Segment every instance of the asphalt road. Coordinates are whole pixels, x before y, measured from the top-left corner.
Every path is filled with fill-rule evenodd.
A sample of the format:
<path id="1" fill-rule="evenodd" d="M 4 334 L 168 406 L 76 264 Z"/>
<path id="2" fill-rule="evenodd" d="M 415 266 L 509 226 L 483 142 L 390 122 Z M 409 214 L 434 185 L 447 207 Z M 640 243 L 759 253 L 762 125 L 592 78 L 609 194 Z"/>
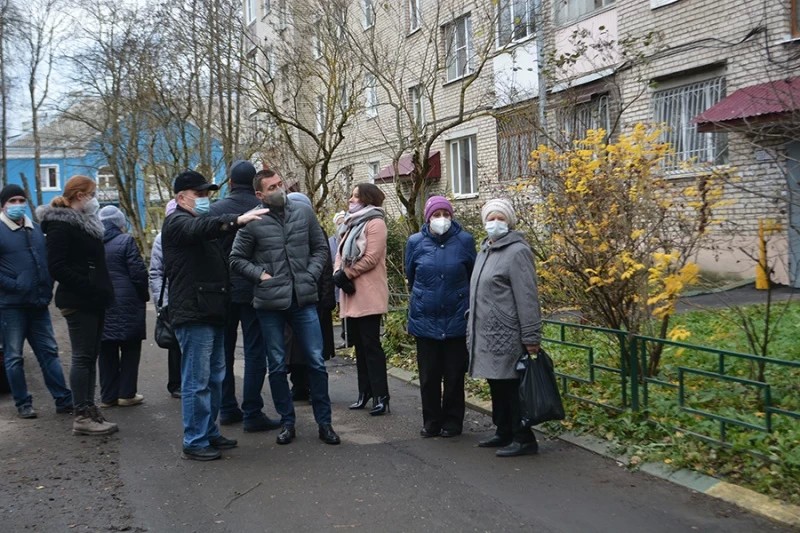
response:
<path id="1" fill-rule="evenodd" d="M 611 461 L 561 441 L 540 439 L 540 455 L 499 460 L 492 451 L 475 447 L 478 440 L 491 434 L 491 420 L 480 413 L 468 412 L 465 434 L 453 439 L 419 439 L 421 416 L 417 388 L 391 379 L 392 414 L 377 418 L 345 408 L 356 396 L 354 365 L 341 357 L 329 362 L 331 396 L 334 406 L 334 426 L 344 442 L 338 447 L 319 442 L 309 404 L 298 405 L 298 438 L 288 446 L 275 445 L 276 432 L 244 434 L 240 425 L 222 428 L 225 435 L 239 440 L 239 448 L 225 452 L 223 460 L 208 463 L 180 460 L 181 434 L 180 403 L 166 394 L 166 352 L 145 342 L 138 384 L 147 401 L 141 406 L 105 410 L 108 419 L 120 424 L 120 433 L 106 438 L 72 437 L 69 416 L 55 414 L 32 355 L 26 356 L 28 379 L 40 417 L 32 421 L 18 420 L 10 396 L 0 396 L 0 531 L 150 531 L 154 532 L 361 531 L 498 531 L 575 532 L 784 531 L 788 529 L 714 499 L 638 472 L 631 472 Z M 69 357 L 64 320 L 56 314 L 54 319 L 66 369 Z M 236 362 L 240 385 L 242 365 Z M 266 405 L 272 404 L 265 389 Z"/>

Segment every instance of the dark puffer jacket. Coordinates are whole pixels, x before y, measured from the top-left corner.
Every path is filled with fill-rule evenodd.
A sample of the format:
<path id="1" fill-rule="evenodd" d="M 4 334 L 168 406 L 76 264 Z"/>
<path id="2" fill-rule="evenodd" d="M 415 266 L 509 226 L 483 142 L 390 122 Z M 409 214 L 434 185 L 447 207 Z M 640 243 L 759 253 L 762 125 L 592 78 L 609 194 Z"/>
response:
<path id="1" fill-rule="evenodd" d="M 466 336 L 466 320 L 465 315 L 469 305 L 469 284 L 476 256 L 475 242 L 471 234 L 462 229 L 458 223 L 453 221 L 450 229 L 442 236 L 432 234 L 425 223 L 420 232 L 409 237 L 405 255 L 405 270 L 410 292 L 408 327 L 409 332 L 412 336 L 439 340 Z"/>
<path id="2" fill-rule="evenodd" d="M 35 224 L 26 216 L 24 225 L 12 230 L 9 224 L 14 224 L 4 213 L 0 215 L 0 308 L 46 307 L 52 298 L 53 283 L 47 267 L 45 238 L 39 226 Z"/>
<path id="3" fill-rule="evenodd" d="M 164 269 L 169 297 L 169 310 L 171 325 L 178 326 L 194 323 L 224 326 L 229 299 L 227 260 L 218 239 L 227 232 L 234 232 L 238 228 L 236 215 L 210 216 L 212 215 L 196 216 L 180 207 L 165 220 L 162 230 L 162 247 L 164 259 Z"/>
<path id="4" fill-rule="evenodd" d="M 98 312 L 108 307 L 113 299 L 114 293 L 107 267 L 103 242 L 104 227 L 97 217 L 68 207 L 39 206 L 36 211 L 46 238 L 49 271 L 54 280 L 59 283 L 55 295 L 55 305 L 61 309 L 76 309 Z"/>
<path id="5" fill-rule="evenodd" d="M 146 339 L 145 303 L 149 298 L 147 287 L 148 283 L 147 271 L 138 248 L 132 236 L 124 233 L 117 227 L 108 222 L 104 222 L 106 229 L 104 238 L 107 264 L 110 277 L 115 289 L 113 302 L 106 312 L 102 340 L 120 342 Z"/>
<path id="6" fill-rule="evenodd" d="M 294 297 L 300 307 L 315 304 L 318 300 L 318 282 L 329 254 L 328 244 L 324 234 L 312 210 L 302 203 L 289 201 L 285 206 L 283 215 L 273 211 L 239 230 L 235 238 L 230 258 L 231 268 L 256 285 L 254 292 L 253 305 L 256 309 L 271 310 L 285 310 L 290 307 Z M 259 280 L 263 272 L 270 274 L 271 278 L 265 281 Z"/>

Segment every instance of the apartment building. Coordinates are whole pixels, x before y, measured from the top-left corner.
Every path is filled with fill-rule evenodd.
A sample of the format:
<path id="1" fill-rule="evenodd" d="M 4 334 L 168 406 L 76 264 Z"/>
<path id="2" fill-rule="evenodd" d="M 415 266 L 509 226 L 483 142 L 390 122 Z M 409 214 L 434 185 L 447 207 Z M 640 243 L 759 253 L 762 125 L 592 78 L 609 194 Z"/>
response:
<path id="1" fill-rule="evenodd" d="M 663 169 L 677 192 L 714 169 L 728 169 L 738 177 L 726 183 L 727 203 L 714 247 L 698 257 L 703 267 L 744 277 L 752 277 L 759 220 L 780 222 L 780 228 L 769 236 L 775 279 L 800 285 L 800 169 L 800 0 L 743 0 L 735 3 L 710 0 L 469 0 L 349 0 L 279 2 L 244 0 L 253 40 L 268 47 L 290 41 L 293 50 L 306 50 L 313 62 L 327 59 L 330 46 L 354 54 L 341 73 L 333 66 L 282 90 L 291 95 L 280 102 L 294 106 L 299 120 L 318 133 L 337 125 L 341 139 L 324 163 L 332 185 L 327 194 L 340 201 L 351 184 L 367 180 L 380 184 L 389 194 L 394 212 L 404 211 L 396 197 L 409 191 L 421 156 L 428 156 L 427 176 L 416 202 L 435 192 L 447 194 L 463 205 L 473 205 L 527 174 L 530 151 L 541 141 L 567 144 L 590 128 L 602 127 L 614 134 L 638 122 L 662 125 L 676 153 Z M 281 145 L 291 133 L 298 145 L 320 146 L 307 134 L 284 128 L 282 138 L 274 124 L 265 140 L 266 159 L 276 160 L 268 141 Z M 336 47 L 336 38 L 314 36 L 332 8 L 342 46 Z M 316 4 L 319 15 L 310 32 L 291 22 Z M 287 173 L 298 175 L 289 156 L 282 161 Z M 275 65 L 272 70 L 289 74 L 284 65 Z"/>

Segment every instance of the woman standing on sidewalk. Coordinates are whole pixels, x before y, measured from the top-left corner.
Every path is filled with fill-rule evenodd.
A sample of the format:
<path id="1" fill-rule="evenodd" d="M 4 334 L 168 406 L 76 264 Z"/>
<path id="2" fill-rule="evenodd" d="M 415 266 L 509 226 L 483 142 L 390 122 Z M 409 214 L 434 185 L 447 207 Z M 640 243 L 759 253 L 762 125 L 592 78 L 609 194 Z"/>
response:
<path id="1" fill-rule="evenodd" d="M 492 199 L 483 206 L 481 214 L 488 237 L 482 244 L 478 254 L 470 284 L 470 302 L 467 326 L 467 342 L 470 354 L 469 372 L 471 377 L 487 379 L 490 387 L 493 421 L 497 428 L 494 436 L 479 443 L 480 447 L 500 447 L 495 454 L 500 457 L 508 457 L 538 452 L 538 445 L 531 429 L 522 425 L 519 392 L 519 377 L 515 367 L 523 353 L 535 355 L 539 349 L 542 325 L 538 295 L 536 273 L 531 249 L 521 233 L 514 231 L 516 216 L 512 204 L 506 199 Z"/>
<path id="2" fill-rule="evenodd" d="M 386 264 L 387 227 L 382 206 L 385 196 L 378 187 L 370 183 L 359 183 L 354 189 L 350 198 L 348 214 L 344 220 L 347 228 L 340 243 L 334 268 L 334 284 L 340 288 L 340 314 L 346 320 L 350 339 L 355 346 L 358 378 L 359 397 L 349 409 L 363 409 L 373 397 L 373 408 L 369 411 L 372 416 L 382 415 L 390 411 L 386 362 L 386 356 L 380 342 L 380 323 L 382 315 L 388 313 L 388 285 Z"/>
<path id="3" fill-rule="evenodd" d="M 105 312 L 113 299 L 113 290 L 106 264 L 103 240 L 104 229 L 96 214 L 99 207 L 94 179 L 77 174 L 66 182 L 62 196 L 55 197 L 48 206 L 41 206 L 38 211 L 41 226 L 46 235 L 49 272 L 58 283 L 54 302 L 67 320 L 72 352 L 72 362 L 70 372 L 70 386 L 73 393 L 75 412 L 73 435 L 106 435 L 118 430 L 117 425 L 106 421 L 95 403 L 96 370 Z"/>
<path id="4" fill-rule="evenodd" d="M 127 221 L 124 214 L 116 206 L 106 206 L 100 210 L 99 217 L 105 228 L 104 240 L 108 269 L 115 291 L 113 303 L 106 311 L 99 361 L 99 372 L 101 391 L 101 407 L 138 405 L 143 401 L 143 396 L 137 393 L 138 373 L 142 342 L 146 337 L 145 304 L 149 300 L 147 271 L 140 252 L 132 236 L 126 233 Z"/>
<path id="5" fill-rule="evenodd" d="M 421 436 L 425 438 L 438 436 L 451 437 L 461 434 L 465 410 L 464 379 L 468 361 L 465 315 L 469 305 L 469 284 L 476 255 L 474 238 L 453 219 L 453 207 L 447 199 L 441 196 L 433 196 L 425 203 L 424 214 L 425 222 L 420 231 L 409 238 L 405 255 L 405 269 L 410 295 L 408 330 L 416 339 L 423 421 Z"/>

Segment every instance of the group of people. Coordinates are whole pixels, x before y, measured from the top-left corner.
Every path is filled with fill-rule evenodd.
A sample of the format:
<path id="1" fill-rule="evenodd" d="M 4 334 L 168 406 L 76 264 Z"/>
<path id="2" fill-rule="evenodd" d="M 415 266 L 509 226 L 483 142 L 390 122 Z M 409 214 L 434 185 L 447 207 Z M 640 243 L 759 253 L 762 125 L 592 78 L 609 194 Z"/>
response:
<path id="1" fill-rule="evenodd" d="M 27 199 L 21 188 L 10 184 L 0 192 L 0 309 L 8 375 L 20 417 L 35 417 L 22 369 L 22 342 L 29 340 L 59 412 L 74 412 L 73 433 L 102 436 L 117 431 L 117 425 L 107 421 L 99 407 L 136 405 L 144 400 L 135 388 L 144 329 L 144 306 L 150 295 L 167 313 L 178 344 L 169 350 L 167 389 L 182 402 L 184 459 L 205 460 L 219 459 L 222 450 L 237 447 L 237 441 L 221 435 L 220 426 L 242 422 L 245 433 L 278 429 L 277 444 L 289 444 L 296 438 L 294 401 L 309 398 L 321 441 L 334 446 L 342 441 L 333 428 L 325 361 L 335 354 L 331 313 L 338 302 L 348 345 L 355 346 L 359 395 L 349 408 L 378 416 L 391 412 L 385 357 L 380 338 L 381 318 L 388 312 L 387 239 L 383 192 L 372 183 L 359 183 L 352 191 L 347 210 L 334 216 L 335 233 L 328 239 L 306 195 L 287 192 L 280 175 L 272 170 L 258 170 L 246 160 L 231 165 L 227 197 L 211 205 L 208 194 L 219 187 L 190 169 L 176 176 L 164 224 L 152 247 L 149 276 L 133 239 L 125 232 L 126 218 L 115 206 L 98 209 L 95 182 L 84 175 L 68 179 L 63 194 L 38 211 L 41 229 L 25 214 Z M 472 235 L 454 219 L 453 205 L 443 196 L 432 196 L 425 205 L 423 227 L 407 241 L 404 264 L 410 293 L 407 330 L 416 338 L 423 416 L 422 437 L 454 437 L 462 433 L 465 412 L 464 375 L 489 379 L 496 434 L 478 446 L 498 448 L 497 456 L 514 456 L 537 452 L 535 436 L 521 421 L 516 362 L 526 353 L 535 355 L 539 348 L 541 324 L 533 256 L 522 234 L 513 230 L 517 219 L 512 204 L 504 199 L 489 200 L 480 211 L 488 238 L 477 249 Z M 59 282 L 54 301 L 67 321 L 72 351 L 69 389 L 65 384 L 48 310 L 54 279 Z M 236 399 L 233 360 L 240 325 L 245 349 L 242 404 Z M 278 421 L 265 414 L 261 392 L 267 375 Z M 95 405 L 96 367 L 100 366 L 101 404 Z"/>

